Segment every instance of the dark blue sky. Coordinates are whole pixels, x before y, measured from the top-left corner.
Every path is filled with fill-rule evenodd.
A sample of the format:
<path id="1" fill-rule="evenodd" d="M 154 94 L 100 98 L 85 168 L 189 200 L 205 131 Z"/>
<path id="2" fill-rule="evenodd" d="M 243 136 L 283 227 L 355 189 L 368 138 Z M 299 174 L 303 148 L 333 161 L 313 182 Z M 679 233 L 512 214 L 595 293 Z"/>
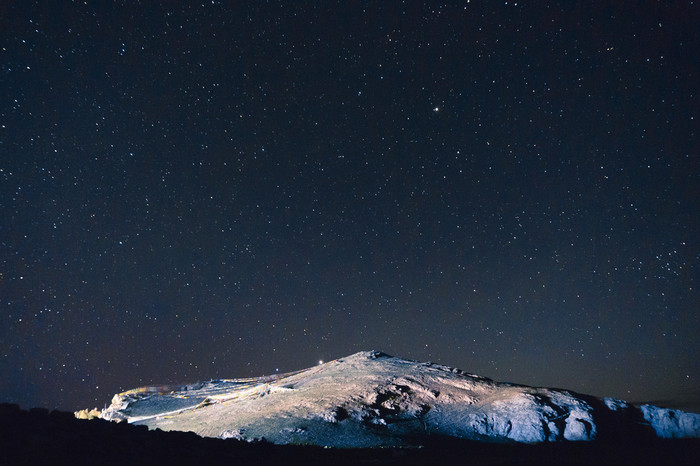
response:
<path id="1" fill-rule="evenodd" d="M 187 5 L 5 1 L 0 13 L 0 401 L 70 410 L 106 404 L 114 393 L 139 386 L 260 375 L 302 368 L 361 350 L 376 349 L 398 356 L 444 363 L 499 380 L 566 388 L 590 394 L 700 407 L 699 190 L 699 6 L 686 2 L 552 2 L 548 8 L 524 2 L 319 2 L 210 2 Z"/>

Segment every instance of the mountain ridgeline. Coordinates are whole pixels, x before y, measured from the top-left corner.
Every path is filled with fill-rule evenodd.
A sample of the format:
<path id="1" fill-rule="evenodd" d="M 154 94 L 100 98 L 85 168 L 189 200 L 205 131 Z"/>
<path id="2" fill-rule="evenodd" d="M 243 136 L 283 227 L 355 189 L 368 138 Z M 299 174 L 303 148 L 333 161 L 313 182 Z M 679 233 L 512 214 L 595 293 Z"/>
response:
<path id="1" fill-rule="evenodd" d="M 582 441 L 630 441 L 661 438 L 700 438 L 700 415 L 648 405 L 634 406 L 623 401 L 578 394 L 570 391 L 502 383 L 445 366 L 396 358 L 380 352 L 365 351 L 299 371 L 258 378 L 214 380 L 198 384 L 139 388 L 115 395 L 110 406 L 98 414 L 102 419 L 126 422 L 166 431 L 189 431 L 205 437 L 251 441 L 262 440 L 281 445 L 309 445 L 351 448 L 422 446 L 437 438 L 450 438 L 481 442 L 534 444 Z"/>

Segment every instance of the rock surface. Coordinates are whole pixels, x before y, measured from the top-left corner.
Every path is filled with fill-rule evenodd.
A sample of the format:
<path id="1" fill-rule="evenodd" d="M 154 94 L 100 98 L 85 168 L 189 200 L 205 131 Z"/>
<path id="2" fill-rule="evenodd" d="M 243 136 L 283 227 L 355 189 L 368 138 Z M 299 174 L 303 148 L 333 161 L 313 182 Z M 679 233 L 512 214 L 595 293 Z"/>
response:
<path id="1" fill-rule="evenodd" d="M 226 379 L 197 384 L 177 386 L 145 387 L 115 395 L 110 406 L 100 414 L 103 419 L 127 422 L 164 430 L 191 431 L 205 437 L 232 438 L 247 440 L 263 439 L 278 444 L 299 444 L 341 447 L 366 447 L 420 445 L 429 437 L 453 437 L 478 441 L 534 443 L 606 439 L 671 438 L 700 437 L 700 415 L 646 405 L 638 408 L 619 400 L 597 398 L 557 389 L 538 388 L 498 382 L 442 365 L 405 360 L 374 351 L 362 352 L 301 371 L 251 379 Z"/>

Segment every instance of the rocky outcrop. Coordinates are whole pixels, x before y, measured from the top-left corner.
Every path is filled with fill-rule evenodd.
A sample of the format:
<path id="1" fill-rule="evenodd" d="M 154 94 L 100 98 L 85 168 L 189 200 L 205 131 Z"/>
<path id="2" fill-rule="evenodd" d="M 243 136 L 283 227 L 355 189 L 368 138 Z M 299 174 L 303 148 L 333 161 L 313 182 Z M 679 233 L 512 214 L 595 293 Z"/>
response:
<path id="1" fill-rule="evenodd" d="M 532 387 L 495 381 L 446 366 L 395 358 L 380 352 L 362 352 L 301 371 L 254 379 L 222 379 L 194 385 L 135 389 L 116 395 L 101 417 L 168 430 L 191 431 L 203 436 L 249 440 L 264 438 L 276 444 L 304 444 L 343 447 L 405 446 L 426 443 L 429 437 L 450 437 L 498 443 L 542 443 L 659 437 L 664 438 L 700 437 L 700 415 L 646 405 L 638 408 L 619 400 L 601 399 L 564 390 Z"/>

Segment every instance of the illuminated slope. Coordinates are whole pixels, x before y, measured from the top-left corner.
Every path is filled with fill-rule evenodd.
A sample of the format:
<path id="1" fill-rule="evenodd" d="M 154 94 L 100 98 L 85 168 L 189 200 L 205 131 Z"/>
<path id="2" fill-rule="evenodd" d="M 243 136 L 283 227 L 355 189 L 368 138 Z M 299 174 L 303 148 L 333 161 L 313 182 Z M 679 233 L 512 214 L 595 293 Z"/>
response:
<path id="1" fill-rule="evenodd" d="M 101 413 L 104 419 L 121 420 L 165 430 L 193 431 L 203 436 L 254 440 L 262 438 L 275 443 L 311 444 L 344 447 L 363 447 L 420 444 L 429 434 L 497 442 L 589 441 L 599 438 L 628 438 L 636 436 L 685 437 L 700 437 L 700 415 L 668 410 L 646 405 L 640 409 L 617 400 L 596 398 L 564 391 L 501 383 L 444 366 L 401 359 L 373 351 L 359 353 L 301 371 L 262 378 L 214 380 L 203 384 L 141 388 L 115 395 L 110 406 Z"/>

